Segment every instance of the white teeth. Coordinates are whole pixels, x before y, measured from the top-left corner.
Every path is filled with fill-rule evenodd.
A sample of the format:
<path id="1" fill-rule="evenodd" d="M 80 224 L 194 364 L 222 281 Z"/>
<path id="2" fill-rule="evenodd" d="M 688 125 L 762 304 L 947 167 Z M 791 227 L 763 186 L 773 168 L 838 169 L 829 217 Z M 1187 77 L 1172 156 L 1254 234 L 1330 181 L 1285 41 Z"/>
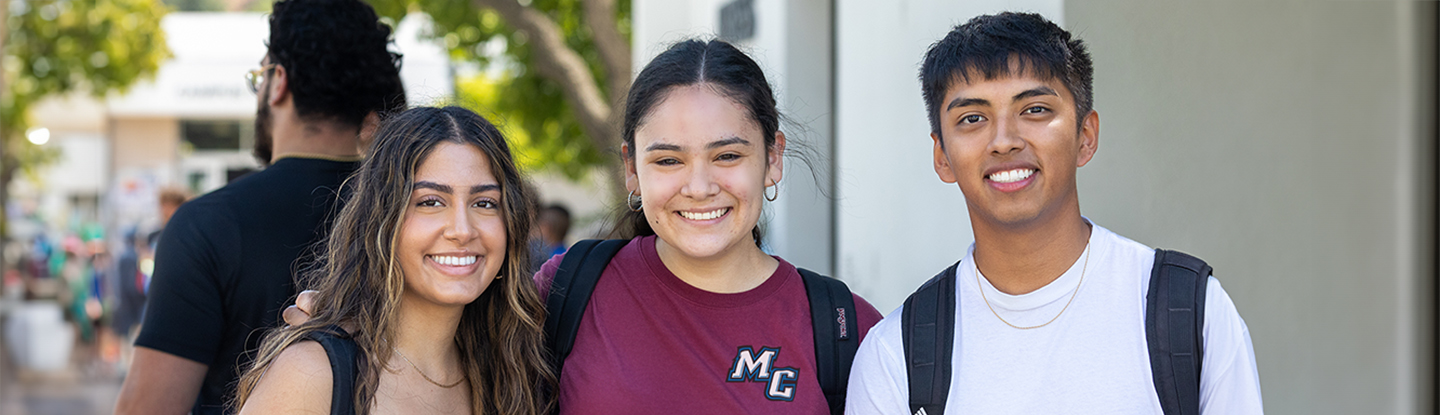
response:
<path id="1" fill-rule="evenodd" d="M 699 213 L 685 212 L 678 212 L 685 218 L 693 220 L 709 220 L 721 217 L 723 215 L 728 212 L 729 208 L 723 208 L 712 211 Z"/>
<path id="2" fill-rule="evenodd" d="M 1011 183 L 1026 179 L 1032 175 L 1035 171 L 1031 169 L 1025 169 L 1016 169 L 994 173 L 989 176 L 990 180 L 999 183 Z"/>
<path id="3" fill-rule="evenodd" d="M 440 264 L 450 266 L 466 266 L 474 263 L 478 260 L 476 256 L 465 256 L 461 257 L 451 256 L 431 256 L 431 258 Z"/>

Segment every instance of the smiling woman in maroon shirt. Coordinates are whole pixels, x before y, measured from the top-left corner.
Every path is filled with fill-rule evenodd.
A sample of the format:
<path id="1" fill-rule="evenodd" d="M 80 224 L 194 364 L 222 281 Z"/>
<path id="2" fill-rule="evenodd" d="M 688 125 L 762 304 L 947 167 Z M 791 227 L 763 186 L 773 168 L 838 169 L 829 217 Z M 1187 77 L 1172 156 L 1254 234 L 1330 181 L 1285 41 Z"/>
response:
<path id="1" fill-rule="evenodd" d="M 816 355 L 809 304 L 801 276 L 792 264 L 761 251 L 759 223 L 764 201 L 780 191 L 786 145 L 772 91 L 757 63 L 726 42 L 689 40 L 674 45 L 649 63 L 635 80 L 627 100 L 622 143 L 629 207 L 616 232 L 631 239 L 607 265 L 583 314 L 573 348 L 560 372 L 560 413 L 830 413 L 816 374 Z M 855 297 L 861 337 L 881 316 L 872 306 Z M 547 292 L 562 256 L 549 260 L 535 278 L 543 297 Z"/>

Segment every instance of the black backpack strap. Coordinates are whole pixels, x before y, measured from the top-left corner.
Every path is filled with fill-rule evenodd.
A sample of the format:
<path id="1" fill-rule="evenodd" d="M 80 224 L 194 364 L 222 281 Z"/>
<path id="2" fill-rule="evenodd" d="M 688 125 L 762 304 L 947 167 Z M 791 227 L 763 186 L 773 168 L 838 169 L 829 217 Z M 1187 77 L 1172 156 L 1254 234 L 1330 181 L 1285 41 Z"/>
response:
<path id="1" fill-rule="evenodd" d="M 1204 308 L 1208 279 L 1214 270 L 1202 260 L 1180 252 L 1157 249 L 1146 299 L 1145 328 L 1154 383 L 1165 415 L 1199 415 L 1200 376 L 1203 351 Z"/>
<path id="2" fill-rule="evenodd" d="M 349 334 L 338 326 L 331 325 L 319 331 L 309 333 L 305 338 L 318 342 L 325 349 L 331 368 L 333 380 L 331 410 L 331 415 L 351 415 L 357 412 L 354 410 L 355 394 L 354 390 L 358 372 L 359 358 L 358 347 Z"/>
<path id="3" fill-rule="evenodd" d="M 806 289 L 812 320 L 818 379 L 832 414 L 843 414 L 848 377 L 859 343 L 858 319 L 853 296 L 847 286 L 840 280 L 824 276 L 802 268 L 797 268 Z"/>
<path id="4" fill-rule="evenodd" d="M 959 265 L 958 261 L 928 281 L 906 299 L 901 317 L 905 359 L 907 364 L 910 410 L 914 414 L 943 415 L 949 391 L 952 370 L 951 363 L 954 342 L 956 299 L 956 271 Z"/>
<path id="5" fill-rule="evenodd" d="M 583 240 L 573 245 L 566 253 L 554 276 L 546 301 L 547 313 L 544 329 L 556 376 L 560 374 L 564 361 L 571 351 L 586 307 L 598 280 L 613 256 L 630 241 L 626 240 Z"/>

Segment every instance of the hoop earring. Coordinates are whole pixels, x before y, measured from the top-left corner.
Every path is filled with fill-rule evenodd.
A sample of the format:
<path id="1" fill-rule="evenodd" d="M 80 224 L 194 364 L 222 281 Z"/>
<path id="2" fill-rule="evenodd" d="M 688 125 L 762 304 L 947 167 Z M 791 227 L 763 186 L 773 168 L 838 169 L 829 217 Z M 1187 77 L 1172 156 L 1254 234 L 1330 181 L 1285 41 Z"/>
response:
<path id="1" fill-rule="evenodd" d="M 643 208 L 643 200 L 635 195 L 635 191 L 633 189 L 628 195 L 626 204 L 628 209 L 633 212 L 640 212 Z"/>
<path id="2" fill-rule="evenodd" d="M 774 196 L 770 196 L 768 190 L 771 187 L 767 187 L 763 192 L 765 199 L 768 201 L 774 202 L 778 197 L 779 192 L 778 187 L 778 181 L 772 186 L 775 190 Z"/>

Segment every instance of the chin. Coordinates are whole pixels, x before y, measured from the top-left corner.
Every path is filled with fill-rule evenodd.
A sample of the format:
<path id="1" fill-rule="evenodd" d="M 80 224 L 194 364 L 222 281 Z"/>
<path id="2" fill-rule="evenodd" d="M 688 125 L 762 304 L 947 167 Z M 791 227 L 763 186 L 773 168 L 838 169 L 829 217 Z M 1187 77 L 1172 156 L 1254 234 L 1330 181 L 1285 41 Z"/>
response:
<path id="1" fill-rule="evenodd" d="M 674 239 L 667 239 L 667 242 L 677 240 L 682 241 L 679 243 L 670 243 L 671 247 L 688 257 L 695 258 L 710 258 L 720 255 L 735 246 L 736 242 L 728 238 L 724 238 L 706 235 L 707 236 L 699 236 L 691 235 L 689 236 L 684 236 Z"/>

